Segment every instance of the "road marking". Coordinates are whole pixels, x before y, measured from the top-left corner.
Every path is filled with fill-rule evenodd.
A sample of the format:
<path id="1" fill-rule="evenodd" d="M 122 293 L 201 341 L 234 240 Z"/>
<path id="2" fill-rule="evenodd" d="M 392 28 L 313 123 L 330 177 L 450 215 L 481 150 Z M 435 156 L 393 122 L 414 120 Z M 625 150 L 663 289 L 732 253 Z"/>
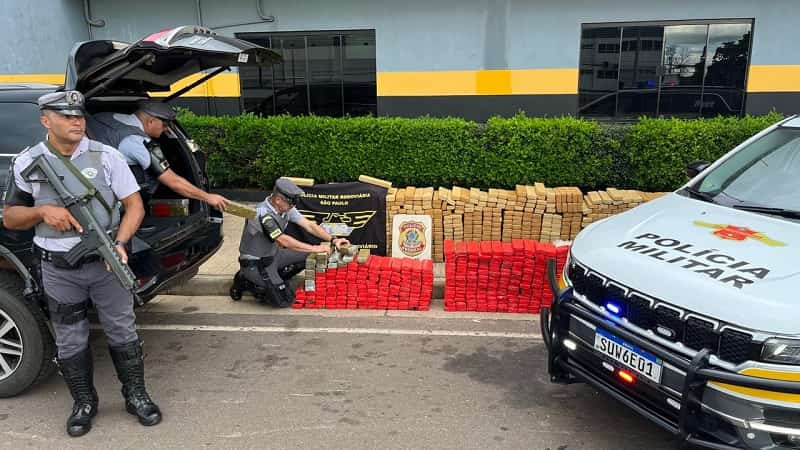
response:
<path id="1" fill-rule="evenodd" d="M 228 326 L 206 325 L 156 324 L 143 324 L 137 326 L 137 330 L 150 331 L 201 331 L 224 332 L 259 333 L 305 333 L 358 334 L 391 335 L 453 336 L 474 337 L 486 337 L 541 340 L 541 334 L 530 333 L 445 330 L 402 329 L 359 328 L 303 327 L 265 326 Z M 92 329 L 103 329 L 99 324 L 93 324 Z"/>
<path id="2" fill-rule="evenodd" d="M 308 426 L 284 428 L 272 429 L 253 432 L 239 432 L 228 434 L 218 435 L 218 437 L 228 439 L 233 439 L 247 437 L 254 437 L 262 435 L 280 433 L 293 433 L 301 431 L 311 431 L 335 429 L 337 427 L 330 425 L 319 425 L 317 426 Z"/>

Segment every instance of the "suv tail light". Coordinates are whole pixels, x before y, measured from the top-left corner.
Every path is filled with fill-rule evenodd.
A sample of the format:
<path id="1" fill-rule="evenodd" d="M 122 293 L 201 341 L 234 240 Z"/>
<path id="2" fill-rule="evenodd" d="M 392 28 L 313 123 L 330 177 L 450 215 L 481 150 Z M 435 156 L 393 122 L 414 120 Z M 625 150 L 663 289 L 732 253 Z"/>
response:
<path id="1" fill-rule="evenodd" d="M 155 217 L 185 217 L 189 215 L 189 199 L 156 199 L 149 202 L 150 212 L 150 216 Z"/>
<path id="2" fill-rule="evenodd" d="M 186 261 L 186 251 L 182 251 L 174 253 L 161 257 L 160 261 L 163 267 L 167 269 L 180 265 Z"/>

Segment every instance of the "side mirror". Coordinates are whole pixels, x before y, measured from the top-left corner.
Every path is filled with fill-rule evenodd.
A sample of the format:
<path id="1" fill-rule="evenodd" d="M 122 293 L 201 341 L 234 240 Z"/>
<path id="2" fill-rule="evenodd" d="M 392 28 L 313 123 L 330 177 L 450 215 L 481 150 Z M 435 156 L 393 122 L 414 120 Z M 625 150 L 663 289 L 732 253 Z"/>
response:
<path id="1" fill-rule="evenodd" d="M 711 165 L 711 163 L 704 161 L 695 161 L 690 163 L 686 167 L 686 174 L 690 179 L 695 177 L 701 172 Z"/>

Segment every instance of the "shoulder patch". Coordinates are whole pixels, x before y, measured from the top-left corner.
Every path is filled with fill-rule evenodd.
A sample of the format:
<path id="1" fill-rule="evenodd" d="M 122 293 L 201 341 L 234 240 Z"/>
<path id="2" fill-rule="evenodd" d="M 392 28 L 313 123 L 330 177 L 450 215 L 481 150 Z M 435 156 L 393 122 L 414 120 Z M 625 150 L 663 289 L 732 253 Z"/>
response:
<path id="1" fill-rule="evenodd" d="M 262 227 L 263 232 L 273 241 L 280 237 L 283 233 L 279 225 L 276 221 L 270 214 L 265 214 L 260 220 Z"/>

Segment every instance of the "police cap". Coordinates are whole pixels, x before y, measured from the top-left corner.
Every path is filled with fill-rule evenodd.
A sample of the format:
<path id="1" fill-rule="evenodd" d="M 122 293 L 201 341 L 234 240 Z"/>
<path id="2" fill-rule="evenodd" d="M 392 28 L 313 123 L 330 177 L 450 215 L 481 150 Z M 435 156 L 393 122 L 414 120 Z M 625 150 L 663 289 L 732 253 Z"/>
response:
<path id="1" fill-rule="evenodd" d="M 71 90 L 73 91 L 63 91 L 50 93 L 43 95 L 38 98 L 38 105 L 41 110 L 51 110 L 63 115 L 72 116 L 85 116 L 84 105 L 85 100 L 82 92 Z"/>
<path id="2" fill-rule="evenodd" d="M 292 201 L 296 202 L 297 198 L 304 194 L 304 191 L 298 187 L 295 183 L 288 179 L 284 178 L 279 178 L 275 183 L 275 190 L 282 195 L 288 199 Z"/>
<path id="3" fill-rule="evenodd" d="M 167 121 L 172 121 L 176 119 L 176 114 L 172 107 L 171 107 L 165 102 L 153 100 L 144 100 L 137 103 L 138 109 L 143 112 L 154 117 Z"/>

